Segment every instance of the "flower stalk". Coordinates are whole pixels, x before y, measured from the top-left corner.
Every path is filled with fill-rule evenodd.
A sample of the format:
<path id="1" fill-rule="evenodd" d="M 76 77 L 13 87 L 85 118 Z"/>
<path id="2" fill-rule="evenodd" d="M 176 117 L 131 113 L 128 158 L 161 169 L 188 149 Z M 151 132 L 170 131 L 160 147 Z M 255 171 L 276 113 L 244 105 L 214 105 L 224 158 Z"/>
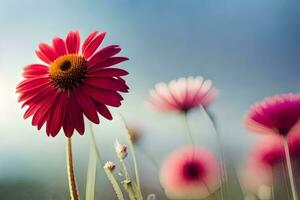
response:
<path id="1" fill-rule="evenodd" d="M 221 170 L 220 191 L 220 195 L 222 200 L 224 199 L 224 194 L 226 190 L 227 184 L 227 176 L 226 163 L 224 151 L 224 145 L 221 136 L 219 132 L 215 121 L 213 117 L 207 110 L 208 109 L 203 108 L 204 112 L 209 120 L 213 128 L 216 135 L 218 149 L 220 157 Z M 225 189 L 224 187 L 225 184 Z"/>
<path id="2" fill-rule="evenodd" d="M 283 136 L 283 141 L 285 153 L 287 169 L 289 177 L 290 184 L 292 193 L 292 196 L 293 200 L 298 200 L 297 193 L 296 194 L 296 189 L 295 185 L 293 172 L 292 168 L 290 155 L 289 151 L 288 142 L 286 138 L 284 137 Z"/>
<path id="3" fill-rule="evenodd" d="M 72 200 L 80 200 L 77 187 L 76 178 L 74 171 L 73 161 L 72 144 L 71 138 L 67 138 L 67 164 L 68 178 L 69 188 L 71 199 Z"/>
<path id="4" fill-rule="evenodd" d="M 108 179 L 112 185 L 113 188 L 117 196 L 118 200 L 125 200 L 122 192 L 120 187 L 119 186 L 119 185 L 114 176 L 113 173 L 112 173 L 115 168 L 115 166 L 112 162 L 108 162 L 103 166 L 105 167 L 103 167 Z"/>

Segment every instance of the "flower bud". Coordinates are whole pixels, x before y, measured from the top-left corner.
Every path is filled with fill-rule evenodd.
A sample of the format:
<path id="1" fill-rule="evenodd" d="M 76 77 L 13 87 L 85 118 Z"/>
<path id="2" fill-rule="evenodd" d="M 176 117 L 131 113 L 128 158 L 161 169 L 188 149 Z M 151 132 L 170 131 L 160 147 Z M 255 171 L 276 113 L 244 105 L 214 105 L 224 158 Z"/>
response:
<path id="1" fill-rule="evenodd" d="M 124 160 L 127 156 L 128 154 L 127 150 L 127 146 L 123 144 L 121 144 L 117 141 L 116 140 L 115 149 L 117 154 L 120 160 Z"/>
<path id="2" fill-rule="evenodd" d="M 110 172 L 114 171 L 114 170 L 116 167 L 114 163 L 110 161 L 109 161 L 105 163 L 104 168 L 105 169 L 109 170 Z"/>

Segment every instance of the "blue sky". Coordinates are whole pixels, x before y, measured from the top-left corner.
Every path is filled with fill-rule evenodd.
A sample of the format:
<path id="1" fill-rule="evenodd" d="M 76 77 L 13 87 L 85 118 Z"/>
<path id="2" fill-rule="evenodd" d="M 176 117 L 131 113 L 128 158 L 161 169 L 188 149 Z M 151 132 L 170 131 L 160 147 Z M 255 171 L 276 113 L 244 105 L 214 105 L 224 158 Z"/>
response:
<path id="1" fill-rule="evenodd" d="M 217 118 L 229 152 L 242 152 L 235 157 L 243 161 L 251 141 L 257 137 L 245 131 L 242 126 L 243 115 L 251 104 L 269 95 L 291 92 L 300 92 L 300 66 L 300 2 L 295 0 L 288 1 L 280 0 L 223 1 L 205 0 L 191 0 L 187 1 L 175 0 L 153 0 L 149 1 L 133 0 L 98 0 L 92 1 L 64 0 L 42 1 L 35 0 L 21 1 L 12 0 L 8 1 L 0 0 L 0 88 L 1 92 L 0 105 L 0 133 L 0 160 L 13 159 L 13 163 L 5 163 L 0 169 L 10 171 L 8 176 L 17 176 L 32 171 L 36 167 L 33 162 L 39 159 L 43 161 L 59 156 L 60 162 L 45 168 L 50 171 L 54 171 L 63 165 L 64 153 L 64 136 L 48 139 L 43 132 L 37 133 L 36 129 L 31 127 L 29 120 L 23 120 L 15 91 L 15 87 L 21 79 L 22 67 L 38 60 L 33 53 L 39 42 L 50 42 L 53 36 L 65 36 L 69 30 L 80 30 L 82 37 L 86 37 L 88 33 L 96 29 L 108 32 L 105 44 L 121 44 L 123 54 L 131 59 L 121 66 L 129 71 L 128 81 L 132 92 L 125 96 L 126 101 L 121 111 L 131 122 L 138 123 L 145 131 L 145 140 L 143 144 L 161 159 L 171 150 L 178 146 L 185 144 L 180 117 L 173 115 L 162 115 L 149 110 L 143 103 L 147 97 L 148 91 L 156 82 L 167 81 L 180 77 L 202 75 L 207 79 L 211 79 L 220 91 L 220 95 L 211 108 Z M 103 120 L 103 126 L 95 127 L 99 144 L 103 143 L 106 152 L 110 152 L 115 138 L 121 136 L 122 128 L 117 120 L 110 123 Z M 196 112 L 191 117 L 191 125 L 198 143 L 213 148 L 213 133 L 205 118 Z M 86 162 L 88 137 L 78 137 L 74 140 L 82 150 L 78 152 L 81 162 Z M 16 164 L 24 166 L 23 172 L 14 167 Z"/>

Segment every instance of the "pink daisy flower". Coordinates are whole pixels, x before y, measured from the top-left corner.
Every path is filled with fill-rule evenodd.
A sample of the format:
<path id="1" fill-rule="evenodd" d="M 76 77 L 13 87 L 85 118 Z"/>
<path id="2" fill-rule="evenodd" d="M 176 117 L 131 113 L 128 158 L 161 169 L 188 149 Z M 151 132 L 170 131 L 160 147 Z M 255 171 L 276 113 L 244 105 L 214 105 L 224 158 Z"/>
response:
<path id="1" fill-rule="evenodd" d="M 296 132 L 300 131 L 300 94 L 285 94 L 276 96 L 269 97 L 258 103 L 254 105 L 246 115 L 245 123 L 245 127 L 249 130 L 254 132 L 263 133 L 267 133 L 278 134 L 283 136 L 287 136 L 290 132 Z"/>
<path id="2" fill-rule="evenodd" d="M 127 75 L 127 71 L 120 69 L 110 67 L 127 60 L 129 58 L 116 56 L 122 49 L 117 45 L 111 45 L 97 50 L 104 38 L 106 33 L 100 33 L 97 30 L 88 36 L 81 46 L 79 32 L 69 32 L 65 40 L 56 36 L 52 41 L 52 45 L 41 43 L 36 54 L 45 64 L 32 64 L 25 67 L 23 74 L 24 79 L 17 87 L 17 92 L 20 93 L 19 102 L 23 102 L 22 107 L 29 106 L 24 115 L 25 119 L 33 115 L 32 125 L 37 127 L 39 131 L 43 125 L 46 124 L 46 131 L 48 136 L 56 136 L 62 127 L 67 137 L 71 137 L 75 129 L 82 135 L 84 134 L 84 115 L 92 122 L 96 124 L 100 123 L 98 113 L 109 120 L 113 119 L 107 106 L 119 107 L 123 99 L 119 92 L 128 92 L 128 87 L 125 82 L 121 77 Z"/>
<path id="3" fill-rule="evenodd" d="M 205 80 L 199 76 L 196 77 L 181 78 L 174 80 L 167 84 L 165 83 L 160 83 L 156 84 L 155 88 L 150 91 L 150 97 L 149 101 L 153 108 L 159 111 L 168 112 L 172 111 L 185 112 L 185 113 L 194 108 L 198 107 L 202 107 L 206 108 L 216 97 L 218 93 L 216 89 L 212 87 L 212 82 L 209 80 Z"/>
<path id="4" fill-rule="evenodd" d="M 206 197 L 217 188 L 218 184 L 219 172 L 219 162 L 214 158 L 213 154 L 209 151 L 201 148 L 195 147 L 186 147 L 174 151 L 164 162 L 161 171 L 160 177 L 162 186 L 163 186 L 168 197 L 174 199 L 198 199 Z"/>

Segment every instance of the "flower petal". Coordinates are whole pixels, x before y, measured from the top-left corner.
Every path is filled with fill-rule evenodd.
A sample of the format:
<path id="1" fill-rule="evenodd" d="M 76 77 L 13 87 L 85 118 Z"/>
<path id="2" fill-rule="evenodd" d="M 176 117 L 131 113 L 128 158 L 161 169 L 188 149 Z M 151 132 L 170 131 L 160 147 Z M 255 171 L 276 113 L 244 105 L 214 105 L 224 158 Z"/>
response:
<path id="1" fill-rule="evenodd" d="M 84 90 L 85 90 L 87 94 L 97 101 L 98 101 L 107 105 L 109 105 L 115 107 L 119 107 L 121 104 L 121 102 L 123 99 L 121 95 L 115 91 L 106 90 L 87 84 L 84 85 Z"/>
<path id="2" fill-rule="evenodd" d="M 99 32 L 97 31 L 93 31 L 95 32 L 91 32 L 84 42 L 82 46 L 82 52 L 85 52 L 86 48 L 90 43 L 97 35 Z"/>
<path id="3" fill-rule="evenodd" d="M 80 48 L 80 35 L 78 31 L 74 32 L 69 32 L 67 36 L 66 41 L 67 50 L 69 54 L 76 53 L 78 53 Z"/>
<path id="4" fill-rule="evenodd" d="M 82 87 L 78 87 L 75 93 L 77 101 L 81 108 L 85 116 L 91 121 L 96 124 L 99 124 L 100 122 L 96 111 L 98 110 L 92 101 L 89 96 L 86 92 Z"/>
<path id="5" fill-rule="evenodd" d="M 112 66 L 118 64 L 127 60 L 129 60 L 128 58 L 124 57 L 110 57 L 112 58 L 107 58 L 107 59 L 101 62 L 98 62 L 96 65 L 92 66 L 88 66 L 89 70 L 94 69 L 92 70 L 99 68 L 103 68 Z"/>
<path id="6" fill-rule="evenodd" d="M 97 106 L 98 112 L 104 117 L 109 120 L 112 120 L 112 116 L 109 110 L 106 105 L 102 104 L 103 103 L 98 103 Z"/>
<path id="7" fill-rule="evenodd" d="M 128 92 L 129 87 L 123 82 L 118 80 L 114 78 L 101 78 L 87 77 L 85 81 L 86 81 L 86 83 L 97 87 L 100 88 L 108 90 L 114 90 L 122 92 Z"/>
<path id="8" fill-rule="evenodd" d="M 16 92 L 23 92 L 35 89 L 36 88 L 37 88 L 50 83 L 50 79 L 47 77 L 42 77 L 40 78 L 36 78 L 26 79 L 19 84 L 16 89 Z"/>
<path id="9" fill-rule="evenodd" d="M 45 57 L 46 56 L 50 62 L 53 62 L 58 56 L 56 52 L 52 47 L 47 44 L 43 43 L 39 44 L 40 53 L 41 51 Z"/>
<path id="10" fill-rule="evenodd" d="M 88 76 L 91 77 L 115 77 L 128 75 L 128 72 L 124 70 L 116 68 L 91 68 L 88 72 Z"/>
<path id="11" fill-rule="evenodd" d="M 38 57 L 39 58 L 43 61 L 48 64 L 51 64 L 51 61 L 41 52 L 37 50 L 35 52 Z"/>
<path id="12" fill-rule="evenodd" d="M 54 49 L 56 52 L 58 56 L 62 56 L 67 54 L 67 51 L 65 42 L 62 38 L 56 37 L 55 37 L 52 42 Z"/>
<path id="13" fill-rule="evenodd" d="M 73 91 L 72 90 L 69 94 L 68 101 L 66 109 L 66 117 L 65 115 L 63 126 L 65 134 L 67 137 L 71 137 L 73 135 L 74 127 L 82 136 L 84 133 L 84 128 L 83 115 L 80 107 L 77 101 Z"/>
<path id="14" fill-rule="evenodd" d="M 83 56 L 87 59 L 91 57 L 100 45 L 102 42 L 106 34 L 106 32 L 104 32 L 98 35 L 91 41 L 90 42 L 86 47 L 85 49 L 84 47 L 82 54 L 83 52 Z"/>
<path id="15" fill-rule="evenodd" d="M 66 101 L 67 97 L 67 92 L 63 91 L 62 91 L 58 93 L 57 96 L 55 103 L 51 106 L 49 115 L 48 120 L 46 126 L 46 130 L 47 134 L 52 136 L 55 137 L 61 129 L 65 114 Z"/>
<path id="16" fill-rule="evenodd" d="M 102 49 L 96 53 L 88 60 L 87 65 L 91 67 L 98 64 L 99 63 L 115 55 L 121 51 L 121 47 L 120 49 L 118 45 L 111 45 Z"/>
<path id="17" fill-rule="evenodd" d="M 24 69 L 24 72 L 22 74 L 24 78 L 29 78 L 40 77 L 48 75 L 48 72 L 49 68 L 43 65 L 37 64 L 33 64 L 28 66 L 27 65 Z"/>

